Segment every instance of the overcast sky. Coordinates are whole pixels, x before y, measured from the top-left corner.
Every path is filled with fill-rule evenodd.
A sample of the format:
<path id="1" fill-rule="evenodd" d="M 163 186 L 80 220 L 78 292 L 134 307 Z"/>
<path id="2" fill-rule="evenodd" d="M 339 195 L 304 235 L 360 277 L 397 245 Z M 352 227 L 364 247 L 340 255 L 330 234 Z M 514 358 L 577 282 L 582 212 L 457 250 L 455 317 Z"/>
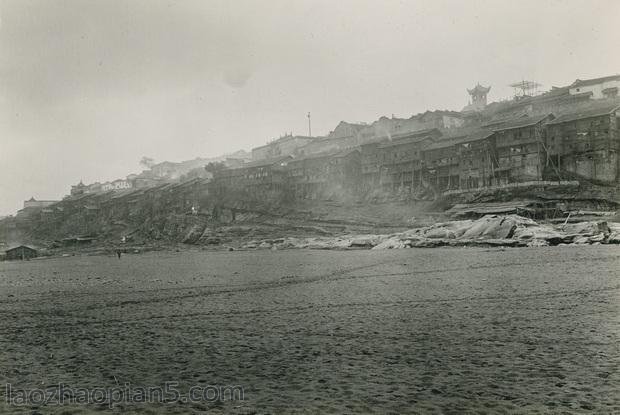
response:
<path id="1" fill-rule="evenodd" d="M 75 0 L 0 0 L 0 215 L 14 213 L 27 198 L 58 199 L 67 193 L 71 184 L 116 179 L 138 171 L 141 156 L 174 161 L 211 156 L 257 146 L 285 132 L 307 134 L 307 111 L 312 111 L 313 134 L 326 135 L 340 120 L 371 122 L 382 115 L 407 117 L 427 109 L 461 109 L 467 102 L 466 88 L 479 83 L 493 86 L 489 97 L 492 101 L 512 95 L 507 84 L 524 79 L 539 81 L 546 87 L 569 84 L 576 79 L 620 73 L 620 55 L 617 50 L 620 33 L 620 0 L 512 1 L 373 1 L 351 0 L 300 1 L 282 0 L 241 1 Z"/>

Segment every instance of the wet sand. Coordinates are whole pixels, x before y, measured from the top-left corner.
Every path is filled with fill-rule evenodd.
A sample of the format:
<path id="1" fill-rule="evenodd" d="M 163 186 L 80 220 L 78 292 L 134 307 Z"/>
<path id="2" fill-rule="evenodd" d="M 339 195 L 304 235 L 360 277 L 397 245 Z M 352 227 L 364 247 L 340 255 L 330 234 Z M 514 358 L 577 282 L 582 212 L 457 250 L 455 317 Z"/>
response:
<path id="1" fill-rule="evenodd" d="M 244 402 L 116 405 L 114 413 L 362 413 L 620 413 L 620 246 L 581 246 L 508 249 L 456 248 L 341 251 L 156 252 L 121 257 L 91 256 L 0 263 L 0 369 L 0 413 L 75 414 L 107 411 L 106 406 L 34 407 L 9 407 L 5 402 L 5 383 L 27 389 L 62 383 L 71 387 L 110 387 L 128 382 L 133 385 L 158 386 L 167 381 L 179 381 L 181 392 L 194 384 L 242 385 L 246 394 Z"/>

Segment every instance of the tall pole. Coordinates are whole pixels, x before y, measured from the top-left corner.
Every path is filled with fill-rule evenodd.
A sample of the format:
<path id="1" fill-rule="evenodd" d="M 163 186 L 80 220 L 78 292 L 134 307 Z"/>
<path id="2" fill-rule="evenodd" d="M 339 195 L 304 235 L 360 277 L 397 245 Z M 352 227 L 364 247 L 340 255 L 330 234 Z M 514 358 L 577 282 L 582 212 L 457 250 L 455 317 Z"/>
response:
<path id="1" fill-rule="evenodd" d="M 312 137 L 311 130 L 311 114 L 309 111 L 307 115 L 308 119 L 309 136 L 310 137 Z"/>

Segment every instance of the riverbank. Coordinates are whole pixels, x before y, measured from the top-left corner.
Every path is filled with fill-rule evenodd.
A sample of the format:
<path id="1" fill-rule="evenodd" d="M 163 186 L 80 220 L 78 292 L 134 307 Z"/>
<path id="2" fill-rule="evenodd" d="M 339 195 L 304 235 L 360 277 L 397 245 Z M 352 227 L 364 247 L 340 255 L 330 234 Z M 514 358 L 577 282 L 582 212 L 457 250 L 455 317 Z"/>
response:
<path id="1" fill-rule="evenodd" d="M 182 243 L 144 243 L 140 244 L 122 243 L 93 244 L 73 248 L 61 247 L 41 251 L 42 257 L 65 257 L 77 255 L 101 255 L 114 256 L 119 249 L 123 254 L 140 254 L 153 251 L 215 251 L 308 249 L 331 250 L 429 248 L 444 247 L 528 247 L 566 245 L 591 245 L 620 244 L 620 223 L 604 220 L 553 222 L 540 222 L 516 215 L 487 215 L 479 219 L 446 221 L 429 224 L 428 220 L 412 223 L 409 227 L 390 233 L 352 233 L 352 229 L 339 231 L 321 232 L 310 229 L 290 228 L 272 229 L 268 232 L 260 231 L 261 239 L 255 239 L 256 235 L 251 226 L 200 227 L 191 229 Z M 356 228 L 357 232 L 367 228 Z"/>
<path id="2" fill-rule="evenodd" d="M 517 249 L 455 248 L 382 250 L 184 251 L 151 252 L 121 257 L 79 256 L 38 261 L 0 263 L 0 302 L 3 348 L 0 357 L 3 369 L 0 381 L 25 389 L 62 383 L 74 387 L 112 387 L 118 384 L 157 386 L 170 380 L 179 382 L 182 393 L 195 384 L 243 385 L 245 402 L 153 404 L 122 404 L 115 411 L 132 414 L 209 413 L 454 413 L 485 411 L 492 413 L 548 413 L 552 411 L 576 413 L 611 413 L 620 411 L 618 359 L 620 286 L 617 277 L 620 261 L 618 246 L 536 246 Z M 2 395 L 0 411 L 25 414 L 100 413 L 103 407 L 89 406 L 8 408 Z"/>

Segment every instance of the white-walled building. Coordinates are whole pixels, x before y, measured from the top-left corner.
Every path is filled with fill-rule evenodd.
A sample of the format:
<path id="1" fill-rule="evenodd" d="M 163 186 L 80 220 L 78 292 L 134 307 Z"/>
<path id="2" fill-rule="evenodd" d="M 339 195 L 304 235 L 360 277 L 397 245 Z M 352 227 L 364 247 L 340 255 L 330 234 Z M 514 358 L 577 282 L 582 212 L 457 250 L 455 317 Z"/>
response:
<path id="1" fill-rule="evenodd" d="M 119 179 L 114 181 L 105 183 L 101 186 L 102 191 L 119 190 L 129 189 L 133 187 L 131 182 L 127 180 L 123 179 Z"/>
<path id="2" fill-rule="evenodd" d="M 574 95 L 586 93 L 592 93 L 591 98 L 596 99 L 613 98 L 619 96 L 620 80 L 620 75 L 613 75 L 604 77 L 586 80 L 577 79 L 574 83 L 570 85 L 569 90 L 570 94 Z"/>

